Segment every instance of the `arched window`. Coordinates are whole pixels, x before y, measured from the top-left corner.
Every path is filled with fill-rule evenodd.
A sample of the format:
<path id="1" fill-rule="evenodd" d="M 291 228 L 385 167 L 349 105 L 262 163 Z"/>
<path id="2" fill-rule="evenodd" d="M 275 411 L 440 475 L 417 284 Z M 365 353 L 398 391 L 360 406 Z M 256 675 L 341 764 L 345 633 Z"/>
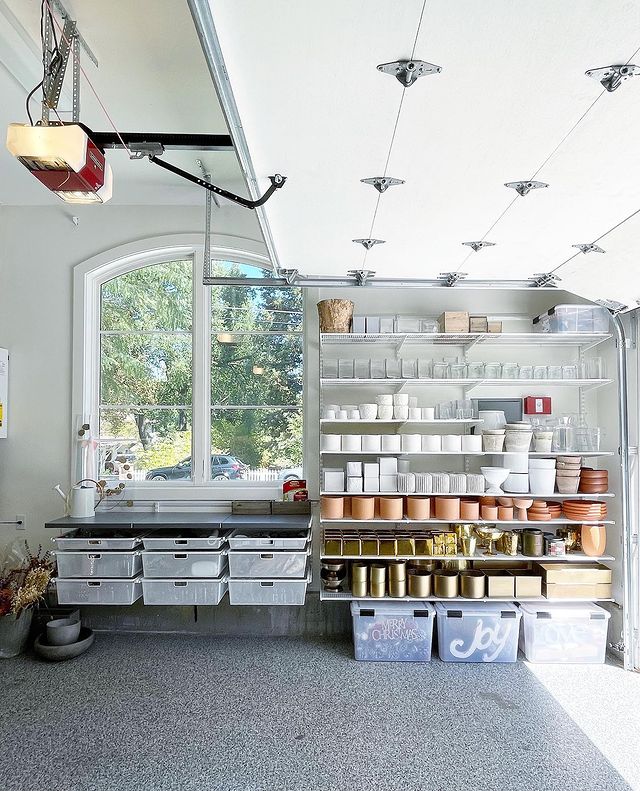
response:
<path id="1" fill-rule="evenodd" d="M 85 265 L 76 280 L 82 285 L 82 393 L 76 420 L 81 429 L 72 477 L 98 477 L 114 483 L 125 482 L 127 491 L 173 492 L 175 498 L 190 487 L 223 488 L 278 486 L 287 478 L 302 477 L 303 445 L 303 299 L 300 289 L 243 285 L 202 286 L 202 251 L 196 247 L 133 255 L 95 268 Z M 236 278 L 268 276 L 257 256 L 220 248 L 213 251 L 212 274 Z M 80 343 L 76 326 L 76 345 Z"/>

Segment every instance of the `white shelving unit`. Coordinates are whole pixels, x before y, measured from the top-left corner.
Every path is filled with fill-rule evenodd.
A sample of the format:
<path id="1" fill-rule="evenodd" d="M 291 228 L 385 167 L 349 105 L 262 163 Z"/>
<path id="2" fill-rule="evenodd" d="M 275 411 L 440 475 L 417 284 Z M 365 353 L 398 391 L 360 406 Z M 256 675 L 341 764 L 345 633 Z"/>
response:
<path id="1" fill-rule="evenodd" d="M 500 349 L 530 349 L 569 350 L 582 361 L 583 355 L 612 338 L 608 333 L 572 333 L 554 334 L 532 333 L 392 333 L 387 334 L 324 334 L 320 335 L 321 395 L 321 414 L 324 403 L 339 403 L 339 393 L 357 393 L 354 399 L 374 402 L 376 393 L 409 391 L 425 400 L 425 392 L 433 393 L 432 404 L 442 399 L 436 395 L 446 389 L 457 389 L 461 397 L 466 397 L 478 387 L 488 397 L 490 389 L 511 398 L 512 392 L 524 395 L 543 394 L 548 388 L 560 398 L 563 392 L 575 394 L 576 412 L 584 413 L 586 395 L 615 381 L 605 377 L 594 379 L 543 379 L 471 378 L 457 379 L 409 378 L 333 378 L 321 376 L 326 353 L 333 358 L 374 356 L 374 347 L 380 348 L 379 357 L 415 358 L 432 354 L 446 355 L 448 346 L 453 354 L 468 362 L 467 356 L 472 350 L 486 347 Z M 539 561 L 581 564 L 616 560 L 611 554 L 593 557 L 573 552 L 563 556 L 487 555 L 479 551 L 472 557 L 457 556 L 373 555 L 320 555 L 328 560 L 363 561 L 412 560 L 471 560 L 476 564 L 491 561 L 501 563 Z M 339 428 L 350 430 L 361 428 L 363 433 L 399 434 L 405 426 L 418 431 L 441 427 L 451 431 L 457 427 L 465 433 L 482 424 L 478 419 L 418 420 L 356 420 L 320 419 L 320 432 L 340 433 Z M 490 456 L 505 456 L 509 452 L 472 452 L 418 451 L 414 452 L 344 451 L 320 451 L 321 465 L 333 459 L 333 466 L 345 457 L 358 458 L 387 457 L 461 459 L 466 467 L 472 460 Z M 412 526 L 435 527 L 450 524 L 446 519 L 412 520 L 405 517 L 401 520 L 320 519 L 324 527 L 371 527 L 372 531 L 402 529 Z M 615 521 L 579 522 L 560 517 L 545 522 L 531 521 L 462 520 L 477 525 L 493 524 L 508 527 L 535 527 L 545 530 L 567 525 L 594 524 L 614 525 Z M 541 495 L 505 492 L 504 496 L 562 501 L 611 498 L 616 495 L 611 491 L 601 494 L 563 494 Z M 440 599 L 436 597 L 393 599 L 387 596 L 383 599 L 367 597 L 359 601 L 546 601 L 545 596 L 529 598 Z M 596 459 L 616 455 L 610 450 L 599 451 L 550 453 L 529 452 L 531 458 L 570 456 Z M 321 590 L 321 599 L 331 601 L 351 601 L 355 598 L 348 592 Z M 356 493 L 321 491 L 320 495 L 367 496 L 402 495 L 397 492 Z M 482 495 L 456 493 L 448 496 L 477 497 Z M 554 601 L 594 601 L 591 599 L 554 599 Z"/>
<path id="2" fill-rule="evenodd" d="M 381 602 L 385 601 L 402 602 L 430 601 L 455 602 L 536 602 L 549 601 L 561 603 L 572 602 L 591 602 L 595 601 L 606 602 L 614 601 L 612 598 L 561 598 L 549 599 L 545 596 L 535 597 L 515 597 L 505 598 L 499 597 L 467 598 L 459 596 L 455 597 L 441 598 L 433 596 L 425 597 L 381 597 L 354 597 L 350 592 L 323 590 L 321 594 L 321 599 L 327 601 L 352 601 Z"/>

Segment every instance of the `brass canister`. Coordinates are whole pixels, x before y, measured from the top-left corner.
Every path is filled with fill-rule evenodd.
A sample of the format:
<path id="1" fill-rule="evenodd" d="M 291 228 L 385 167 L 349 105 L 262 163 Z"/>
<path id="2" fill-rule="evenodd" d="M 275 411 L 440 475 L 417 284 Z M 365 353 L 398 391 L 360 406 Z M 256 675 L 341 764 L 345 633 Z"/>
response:
<path id="1" fill-rule="evenodd" d="M 460 595 L 466 598 L 477 599 L 485 597 L 485 576 L 483 572 L 479 570 L 465 570 L 460 573 Z"/>
<path id="2" fill-rule="evenodd" d="M 410 597 L 425 598 L 431 595 L 432 581 L 432 575 L 430 571 L 420 567 L 408 569 L 408 594 Z"/>
<path id="3" fill-rule="evenodd" d="M 442 569 L 450 571 L 462 571 L 469 568 L 471 561 L 467 560 L 459 559 L 443 559 L 442 561 L 438 561 L 439 567 Z"/>
<path id="4" fill-rule="evenodd" d="M 352 578 L 351 585 L 351 592 L 354 597 L 361 598 L 366 598 L 368 591 L 368 585 L 367 581 L 359 581 Z"/>
<path id="5" fill-rule="evenodd" d="M 435 570 L 438 566 L 438 561 L 429 559 L 418 559 L 409 561 L 407 565 L 407 569 L 417 568 L 425 570 L 431 572 Z"/>
<path id="6" fill-rule="evenodd" d="M 376 582 L 370 582 L 370 596 L 376 598 L 384 598 L 386 593 L 386 584 L 383 582 L 378 583 Z"/>
<path id="7" fill-rule="evenodd" d="M 407 585 L 406 584 L 406 579 L 395 579 L 389 578 L 389 595 L 394 598 L 402 598 L 406 596 Z"/>
<path id="8" fill-rule="evenodd" d="M 374 535 L 362 535 L 361 540 L 362 554 L 368 556 L 370 555 L 375 556 L 379 554 L 378 543 L 378 537 Z"/>
<path id="9" fill-rule="evenodd" d="M 397 545 L 397 539 L 394 537 L 380 535 L 378 543 L 379 545 L 379 554 L 382 556 L 394 556 L 398 554 Z"/>
<path id="10" fill-rule="evenodd" d="M 352 580 L 360 582 L 367 582 L 368 578 L 368 564 L 361 562 L 353 562 L 351 565 L 351 576 Z"/>
<path id="11" fill-rule="evenodd" d="M 386 584 L 386 576 L 387 569 L 386 565 L 378 563 L 374 563 L 370 565 L 370 580 L 372 584 Z"/>
<path id="12" fill-rule="evenodd" d="M 473 535 L 474 525 L 469 523 L 454 523 L 453 527 L 457 540 L 457 545 L 459 550 L 463 545 L 463 538 L 469 538 Z"/>
<path id="13" fill-rule="evenodd" d="M 406 535 L 398 535 L 397 540 L 397 550 L 399 555 L 415 555 L 415 541 L 413 537 L 405 534 Z"/>
<path id="14" fill-rule="evenodd" d="M 358 534 L 344 534 L 342 541 L 342 551 L 345 556 L 362 554 L 361 551 L 361 541 Z"/>
<path id="15" fill-rule="evenodd" d="M 390 562 L 388 566 L 389 580 L 404 580 L 406 577 L 406 571 L 407 565 L 405 561 L 395 560 Z"/>
<path id="16" fill-rule="evenodd" d="M 451 571 L 443 569 L 438 569 L 433 573 L 434 581 L 434 595 L 439 598 L 455 598 L 458 594 L 458 583 L 459 575 L 457 571 Z"/>

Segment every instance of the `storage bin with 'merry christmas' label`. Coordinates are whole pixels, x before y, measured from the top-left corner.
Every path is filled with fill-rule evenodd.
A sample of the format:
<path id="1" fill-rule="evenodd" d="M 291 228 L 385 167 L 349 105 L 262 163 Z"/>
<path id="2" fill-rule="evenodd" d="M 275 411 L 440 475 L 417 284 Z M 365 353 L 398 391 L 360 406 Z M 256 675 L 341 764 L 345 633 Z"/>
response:
<path id="1" fill-rule="evenodd" d="M 437 602 L 436 606 L 439 656 L 445 662 L 479 662 L 483 663 L 516 662 L 521 612 L 514 604 L 503 602 L 487 602 L 469 603 Z"/>
<path id="2" fill-rule="evenodd" d="M 430 604 L 423 602 L 402 603 L 390 602 L 373 603 L 356 601 L 351 603 L 351 609 L 353 624 L 354 651 L 356 660 L 379 661 L 429 662 L 431 658 L 433 627 L 435 612 Z"/>

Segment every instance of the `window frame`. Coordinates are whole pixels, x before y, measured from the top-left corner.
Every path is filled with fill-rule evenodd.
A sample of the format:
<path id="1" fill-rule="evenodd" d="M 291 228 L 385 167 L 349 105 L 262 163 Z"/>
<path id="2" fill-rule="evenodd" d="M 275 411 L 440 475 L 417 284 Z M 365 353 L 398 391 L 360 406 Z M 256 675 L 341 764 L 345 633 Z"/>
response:
<path id="1" fill-rule="evenodd" d="M 211 385 L 211 288 L 202 284 L 204 261 L 204 243 L 201 235 L 182 234 L 148 239 L 122 246 L 88 260 L 74 267 L 73 311 L 73 351 L 72 432 L 70 452 L 70 481 L 77 481 L 87 473 L 78 460 L 76 449 L 77 432 L 82 423 L 90 423 L 90 435 L 97 436 L 99 428 L 101 286 L 109 280 L 137 269 L 178 260 L 192 259 L 193 263 L 192 372 L 193 378 L 192 413 L 192 477 L 190 482 L 171 482 L 131 481 L 126 484 L 125 499 L 140 501 L 176 501 L 252 499 L 270 499 L 281 496 L 281 484 L 271 481 L 261 482 L 249 481 L 218 482 L 211 480 L 211 462 L 211 417 L 210 401 Z M 261 243 L 255 240 L 216 234 L 216 245 L 211 247 L 211 258 L 252 265 L 268 269 L 270 265 Z M 305 423 L 304 400 L 301 409 Z"/>

